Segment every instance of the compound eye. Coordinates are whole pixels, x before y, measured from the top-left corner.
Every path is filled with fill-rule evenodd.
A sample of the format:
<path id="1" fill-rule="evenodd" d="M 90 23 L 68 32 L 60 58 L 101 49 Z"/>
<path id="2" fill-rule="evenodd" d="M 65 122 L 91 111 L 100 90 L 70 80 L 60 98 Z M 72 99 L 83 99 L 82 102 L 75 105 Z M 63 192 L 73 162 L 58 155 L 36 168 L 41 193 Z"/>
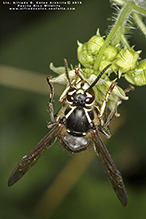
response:
<path id="1" fill-rule="evenodd" d="M 93 89 L 90 89 L 89 92 L 86 93 L 86 97 L 85 102 L 87 104 L 92 104 L 93 103 L 95 99 L 95 95 Z"/>
<path id="2" fill-rule="evenodd" d="M 73 94 L 77 91 L 75 89 L 71 88 L 70 88 L 67 93 L 66 99 L 67 97 L 68 102 L 73 102 L 74 99 Z"/>

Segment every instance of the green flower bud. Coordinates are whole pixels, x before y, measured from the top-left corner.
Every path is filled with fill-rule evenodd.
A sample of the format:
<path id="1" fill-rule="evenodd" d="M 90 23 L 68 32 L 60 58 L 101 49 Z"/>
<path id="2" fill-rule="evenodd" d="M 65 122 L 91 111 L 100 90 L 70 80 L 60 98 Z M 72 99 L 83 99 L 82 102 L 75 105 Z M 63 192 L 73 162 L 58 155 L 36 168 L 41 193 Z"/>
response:
<path id="1" fill-rule="evenodd" d="M 132 49 L 134 48 L 125 48 L 121 50 L 117 56 L 116 61 L 113 63 L 116 64 L 119 68 L 120 73 L 123 73 L 131 70 L 136 68 L 137 62 L 138 58 L 139 60 L 139 55 L 140 51 L 137 51 L 137 52 Z"/>
<path id="2" fill-rule="evenodd" d="M 114 46 L 110 45 L 104 50 L 104 55 L 106 60 L 110 60 L 111 61 L 115 59 L 118 53 L 118 48 Z"/>
<path id="3" fill-rule="evenodd" d="M 126 73 L 125 75 L 125 79 L 132 84 L 139 86 L 146 85 L 146 60 L 144 60 L 140 62 L 137 66 L 135 70 L 132 70 Z"/>
<path id="4" fill-rule="evenodd" d="M 98 53 L 102 46 L 104 42 L 104 41 L 103 37 L 95 35 L 95 36 L 92 37 L 87 43 L 87 47 L 88 53 L 94 55 Z"/>
<path id="5" fill-rule="evenodd" d="M 94 59 L 93 55 L 89 54 L 87 47 L 87 44 L 82 44 L 78 41 L 77 40 L 78 45 L 77 52 L 78 59 L 80 63 L 84 66 L 88 68 L 92 68 L 92 67 L 94 63 Z"/>

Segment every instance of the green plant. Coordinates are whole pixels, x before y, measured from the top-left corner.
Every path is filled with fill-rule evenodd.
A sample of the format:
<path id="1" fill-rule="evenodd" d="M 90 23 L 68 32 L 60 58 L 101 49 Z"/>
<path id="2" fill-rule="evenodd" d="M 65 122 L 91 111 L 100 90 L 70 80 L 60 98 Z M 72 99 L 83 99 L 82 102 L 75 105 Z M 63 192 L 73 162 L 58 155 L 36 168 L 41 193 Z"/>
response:
<path id="1" fill-rule="evenodd" d="M 127 40 L 126 35 L 130 29 L 137 25 L 146 37 L 146 27 L 142 20 L 144 16 L 146 16 L 146 1 L 122 0 L 113 0 L 114 4 L 117 8 L 117 15 L 115 19 L 114 17 L 115 22 L 109 33 L 106 38 L 101 36 L 100 37 L 99 29 L 97 29 L 96 35 L 92 36 L 87 42 L 83 44 L 77 41 L 78 46 L 77 53 L 78 59 L 80 63 L 83 67 L 80 70 L 80 74 L 91 84 L 95 79 L 101 70 L 102 71 L 109 63 L 111 66 L 102 77 L 99 81 L 98 86 L 95 86 L 94 90 L 95 90 L 98 104 L 101 104 L 108 89 L 112 82 L 110 79 L 110 75 L 114 73 L 115 77 L 114 81 L 123 77 L 129 82 L 134 85 L 141 86 L 146 84 L 146 60 L 140 60 L 140 55 L 141 51 L 135 51 L 134 46 L 130 46 Z M 114 109 L 118 99 L 122 99 L 127 100 L 128 98 L 125 94 L 124 90 L 117 85 L 116 85 L 112 93 L 109 98 L 108 107 L 110 110 Z M 62 83 L 67 84 L 64 67 L 55 68 L 51 62 L 50 68 L 55 72 L 59 74 L 59 77 L 53 78 L 52 82 Z M 72 79 L 76 76 L 72 67 L 69 72 L 70 78 Z M 118 5 L 122 8 L 120 10 L 117 5 Z"/>

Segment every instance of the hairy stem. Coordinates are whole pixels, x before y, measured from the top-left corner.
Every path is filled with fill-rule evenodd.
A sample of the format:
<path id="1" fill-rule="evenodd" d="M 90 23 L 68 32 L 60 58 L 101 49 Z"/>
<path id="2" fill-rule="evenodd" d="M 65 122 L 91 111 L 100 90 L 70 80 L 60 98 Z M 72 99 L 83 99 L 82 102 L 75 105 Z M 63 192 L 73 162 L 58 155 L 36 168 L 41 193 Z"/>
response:
<path id="1" fill-rule="evenodd" d="M 135 12 L 133 12 L 132 15 L 135 21 L 145 36 L 146 36 L 146 27 L 142 21 L 139 15 Z"/>
<path id="2" fill-rule="evenodd" d="M 97 58 L 95 62 L 94 69 L 98 69 L 99 64 L 101 60 L 103 53 L 105 49 L 109 44 L 113 37 L 116 35 L 116 38 L 121 39 L 121 35 L 124 35 L 124 26 L 127 20 L 127 19 L 131 13 L 133 8 L 133 4 L 135 3 L 132 2 L 127 2 L 127 4 L 122 8 L 124 9 L 121 9 L 119 16 L 115 24 L 107 37 L 105 42 L 101 49 Z"/>
<path id="3" fill-rule="evenodd" d="M 124 35 L 124 31 L 125 25 L 130 15 L 132 14 L 133 18 L 145 36 L 146 36 L 146 27 L 140 18 L 139 14 L 146 16 L 146 9 L 143 8 L 136 5 L 134 1 L 118 0 L 113 0 L 113 2 L 114 2 L 122 6 L 123 6 L 117 18 L 117 20 L 106 39 L 106 40 L 99 53 L 95 61 L 94 68 L 96 70 L 98 69 L 99 63 L 100 63 L 105 49 L 109 44 L 111 41 L 112 39 L 112 45 L 117 45 L 120 41 L 122 42 L 124 46 L 129 47 L 129 45 Z"/>

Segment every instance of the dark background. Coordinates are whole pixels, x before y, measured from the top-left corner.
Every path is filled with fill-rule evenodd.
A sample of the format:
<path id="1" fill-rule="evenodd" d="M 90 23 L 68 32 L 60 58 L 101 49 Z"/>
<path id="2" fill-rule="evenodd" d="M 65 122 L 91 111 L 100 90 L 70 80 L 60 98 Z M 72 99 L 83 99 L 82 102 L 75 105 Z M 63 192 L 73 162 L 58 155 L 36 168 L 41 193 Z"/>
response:
<path id="1" fill-rule="evenodd" d="M 63 58 L 67 59 L 69 64 L 76 65 L 78 62 L 76 53 L 77 47 L 77 40 L 83 43 L 96 33 L 97 28 L 100 28 L 101 36 L 106 35 L 107 31 L 112 23 L 109 19 L 115 11 L 107 0 L 101 1 L 82 1 L 82 5 L 77 5 L 75 11 L 9 11 L 7 6 L 1 5 L 0 33 L 0 62 L 1 66 L 0 81 L 0 179 L 0 218 L 5 219 L 10 219 L 51 218 L 56 219 L 60 218 L 69 219 L 76 218 L 111 219 L 116 218 L 143 219 L 146 214 L 146 122 L 146 102 L 145 98 L 146 86 L 136 87 L 135 91 L 129 94 L 130 98 L 119 107 L 121 117 L 112 122 L 113 126 L 113 136 L 106 144 L 118 168 L 122 173 L 128 194 L 128 204 L 125 209 L 120 204 L 107 180 L 99 160 L 96 156 L 92 158 L 88 165 L 86 158 L 83 163 L 83 156 L 91 156 L 92 150 L 73 155 L 68 152 L 57 142 L 48 150 L 34 167 L 16 184 L 10 188 L 6 184 L 13 169 L 24 155 L 28 153 L 47 132 L 46 123 L 49 119 L 49 115 L 47 111 L 47 105 L 49 94 L 49 89 L 45 77 L 51 74 L 56 75 L 48 68 L 51 61 L 56 66 L 63 66 Z M 129 38 L 130 46 L 135 45 L 135 50 L 143 50 L 141 57 L 146 57 L 145 37 L 141 34 L 140 30 L 133 30 L 131 39 Z M 55 112 L 60 106 L 57 101 L 64 87 L 55 86 Z M 10 73 L 6 80 L 8 84 L 3 83 L 4 72 L 3 67 Z M 29 81 L 25 80 L 25 72 L 21 79 L 21 74 L 24 70 L 29 71 L 30 75 Z M 27 85 L 27 81 L 29 86 L 36 87 L 37 91 L 21 87 L 21 84 Z M 38 79 L 36 85 L 35 75 L 40 75 L 43 80 L 39 83 Z M 20 78 L 15 80 L 15 68 L 20 74 Z M 77 171 L 83 168 L 79 174 L 72 173 L 72 171 L 79 172 Z M 15 81 L 15 85 L 9 85 L 10 81 Z M 123 87 L 126 86 L 122 79 Z M 77 163 L 75 156 L 80 162 Z M 59 177 L 61 172 L 63 177 Z"/>

